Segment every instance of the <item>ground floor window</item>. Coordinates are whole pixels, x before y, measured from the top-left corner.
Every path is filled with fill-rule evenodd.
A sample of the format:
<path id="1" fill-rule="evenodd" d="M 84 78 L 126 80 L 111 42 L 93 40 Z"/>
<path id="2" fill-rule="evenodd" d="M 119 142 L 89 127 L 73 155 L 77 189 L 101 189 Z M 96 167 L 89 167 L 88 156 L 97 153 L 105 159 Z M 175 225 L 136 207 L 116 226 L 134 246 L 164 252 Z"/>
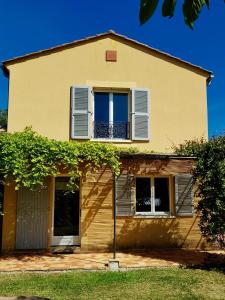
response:
<path id="1" fill-rule="evenodd" d="M 137 177 L 136 180 L 136 214 L 168 214 L 170 209 L 169 200 L 170 199 L 169 194 L 169 177 Z"/>

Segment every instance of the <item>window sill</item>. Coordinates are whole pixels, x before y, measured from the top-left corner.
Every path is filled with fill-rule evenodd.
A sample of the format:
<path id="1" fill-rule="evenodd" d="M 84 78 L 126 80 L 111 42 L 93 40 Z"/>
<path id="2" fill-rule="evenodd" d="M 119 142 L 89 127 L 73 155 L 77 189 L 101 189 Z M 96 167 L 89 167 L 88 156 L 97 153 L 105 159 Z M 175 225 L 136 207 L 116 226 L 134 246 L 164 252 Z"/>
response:
<path id="1" fill-rule="evenodd" d="M 150 219 L 175 219 L 176 217 L 169 214 L 136 214 L 133 216 L 136 220 L 136 218 L 139 219 L 137 218 Z"/>
<path id="2" fill-rule="evenodd" d="M 94 138 L 89 141 L 94 141 L 104 143 L 102 142 L 111 143 L 132 143 L 132 140 L 114 139 L 102 139 Z"/>

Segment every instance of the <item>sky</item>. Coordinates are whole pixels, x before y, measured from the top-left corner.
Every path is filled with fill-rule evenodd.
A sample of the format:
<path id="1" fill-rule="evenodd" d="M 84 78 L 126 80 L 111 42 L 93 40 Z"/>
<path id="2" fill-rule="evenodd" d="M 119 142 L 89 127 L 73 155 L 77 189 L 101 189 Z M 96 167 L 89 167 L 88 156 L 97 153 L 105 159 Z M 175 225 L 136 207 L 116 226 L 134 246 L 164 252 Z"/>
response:
<path id="1" fill-rule="evenodd" d="M 149 22 L 142 26 L 139 23 L 138 15 L 139 11 L 139 0 L 115 0 L 111 2 L 103 0 L 37 0 L 0 0 L 0 61 L 31 52 L 43 49 L 107 31 L 112 29 L 119 33 L 147 44 L 150 46 L 166 52 L 212 71 L 215 76 L 207 90 L 208 104 L 209 137 L 223 133 L 225 129 L 225 40 L 224 36 L 225 22 L 225 5 L 223 0 L 212 0 L 210 10 L 204 9 L 195 25 L 194 30 L 190 30 L 183 22 L 181 0 L 179 0 L 173 19 L 169 19 L 161 17 L 161 6 L 159 6 L 154 16 Z M 0 72 L 0 108 L 7 108 L 8 88 L 8 79 Z"/>

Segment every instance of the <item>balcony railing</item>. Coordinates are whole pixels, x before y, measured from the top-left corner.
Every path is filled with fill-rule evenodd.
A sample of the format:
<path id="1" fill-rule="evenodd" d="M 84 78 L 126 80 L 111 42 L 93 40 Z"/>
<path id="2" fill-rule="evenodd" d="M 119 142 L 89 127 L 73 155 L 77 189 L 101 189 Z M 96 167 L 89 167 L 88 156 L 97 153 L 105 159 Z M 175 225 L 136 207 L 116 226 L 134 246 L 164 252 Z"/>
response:
<path id="1" fill-rule="evenodd" d="M 111 139 L 129 139 L 130 137 L 130 124 L 127 122 L 94 122 L 94 138 Z"/>

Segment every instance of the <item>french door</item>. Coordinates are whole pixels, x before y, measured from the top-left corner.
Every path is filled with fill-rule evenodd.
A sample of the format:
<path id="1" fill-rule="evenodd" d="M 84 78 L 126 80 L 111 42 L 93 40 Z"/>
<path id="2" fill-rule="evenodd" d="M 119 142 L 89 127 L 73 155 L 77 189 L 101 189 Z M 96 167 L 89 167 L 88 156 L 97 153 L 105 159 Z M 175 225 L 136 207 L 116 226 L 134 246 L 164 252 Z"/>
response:
<path id="1" fill-rule="evenodd" d="M 80 225 L 79 227 L 80 219 L 80 211 L 79 194 L 79 190 L 73 193 L 67 190 L 67 186 L 69 179 L 68 177 L 56 177 L 55 180 L 54 206 L 53 223 L 53 230 L 52 245 L 79 245 L 80 241 Z"/>

